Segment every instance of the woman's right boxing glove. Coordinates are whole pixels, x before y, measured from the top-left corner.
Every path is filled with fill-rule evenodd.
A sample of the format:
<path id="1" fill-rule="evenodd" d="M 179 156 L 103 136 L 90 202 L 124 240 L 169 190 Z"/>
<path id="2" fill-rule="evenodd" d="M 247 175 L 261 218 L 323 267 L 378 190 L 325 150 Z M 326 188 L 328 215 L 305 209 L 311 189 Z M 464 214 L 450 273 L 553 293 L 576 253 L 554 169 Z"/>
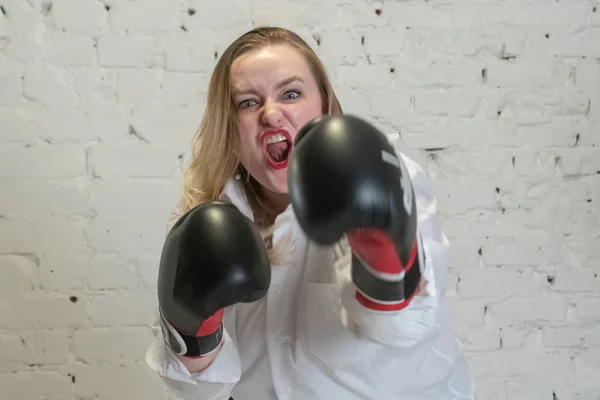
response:
<path id="1" fill-rule="evenodd" d="M 175 354 L 190 357 L 204 357 L 218 350 L 223 339 L 222 317 L 224 308 L 242 302 L 255 302 L 267 294 L 271 278 L 270 263 L 263 240 L 255 225 L 234 206 L 228 203 L 217 201 L 199 205 L 182 216 L 168 233 L 161 256 L 158 279 L 158 292 L 161 324 L 165 341 Z"/>

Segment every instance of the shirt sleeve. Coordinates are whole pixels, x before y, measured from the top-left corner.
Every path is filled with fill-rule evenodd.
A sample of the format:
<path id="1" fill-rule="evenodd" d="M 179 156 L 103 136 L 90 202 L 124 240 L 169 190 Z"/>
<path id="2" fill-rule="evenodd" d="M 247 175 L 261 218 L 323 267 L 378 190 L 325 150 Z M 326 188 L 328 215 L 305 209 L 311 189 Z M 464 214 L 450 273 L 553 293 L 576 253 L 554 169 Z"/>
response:
<path id="1" fill-rule="evenodd" d="M 230 334 L 232 328 L 230 324 L 225 323 L 224 335 L 224 343 L 219 353 L 209 367 L 199 373 L 191 373 L 165 343 L 161 329 L 157 326 L 154 327 L 155 339 L 147 351 L 146 356 L 146 361 L 149 367 L 161 377 L 169 391 L 172 400 L 228 400 L 233 389 L 241 376 L 241 365 L 236 343 Z M 224 321 L 233 321 L 232 313 L 234 309 L 225 309 Z"/>
<path id="2" fill-rule="evenodd" d="M 350 319 L 372 338 L 387 345 L 404 348 L 413 346 L 435 338 L 441 328 L 442 320 L 440 300 L 444 289 L 444 279 L 448 264 L 447 259 L 448 241 L 442 230 L 437 211 L 436 201 L 431 183 L 422 168 L 414 161 L 400 153 L 398 155 L 405 163 L 413 185 L 418 217 L 418 226 L 417 230 L 422 270 L 422 277 L 419 294 L 415 296 L 408 306 L 398 311 L 374 311 L 363 306 L 355 299 L 356 287 L 346 273 L 344 278 L 338 277 L 338 282 L 341 286 L 341 301 Z M 351 252 L 348 245 L 345 256 L 336 262 L 335 271 L 349 270 L 351 266 Z"/>

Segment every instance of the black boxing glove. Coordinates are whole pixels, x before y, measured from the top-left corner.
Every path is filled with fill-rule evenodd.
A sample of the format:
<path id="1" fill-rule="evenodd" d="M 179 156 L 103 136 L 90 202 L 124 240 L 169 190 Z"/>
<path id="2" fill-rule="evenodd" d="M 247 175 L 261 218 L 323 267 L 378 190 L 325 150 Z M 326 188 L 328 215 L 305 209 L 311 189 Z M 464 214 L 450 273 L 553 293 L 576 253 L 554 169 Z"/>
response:
<path id="1" fill-rule="evenodd" d="M 352 278 L 357 288 L 356 298 L 364 306 L 377 311 L 394 311 L 406 307 L 417 292 L 421 278 L 421 252 L 418 244 L 416 207 L 411 180 L 405 165 L 385 136 L 373 126 L 358 117 L 347 116 L 322 116 L 311 121 L 298 132 L 288 168 L 288 185 L 294 210 L 302 228 L 309 238 L 322 245 L 331 245 L 346 235 L 352 249 Z"/>
<path id="2" fill-rule="evenodd" d="M 219 349 L 223 339 L 223 327 L 222 320 L 224 308 L 240 302 L 254 302 L 266 295 L 270 284 L 271 274 L 270 264 L 264 243 L 255 225 L 234 206 L 228 203 L 217 201 L 197 206 L 181 217 L 168 233 L 161 256 L 158 280 L 158 293 L 161 325 L 166 343 L 176 354 L 191 357 L 203 357 Z"/>

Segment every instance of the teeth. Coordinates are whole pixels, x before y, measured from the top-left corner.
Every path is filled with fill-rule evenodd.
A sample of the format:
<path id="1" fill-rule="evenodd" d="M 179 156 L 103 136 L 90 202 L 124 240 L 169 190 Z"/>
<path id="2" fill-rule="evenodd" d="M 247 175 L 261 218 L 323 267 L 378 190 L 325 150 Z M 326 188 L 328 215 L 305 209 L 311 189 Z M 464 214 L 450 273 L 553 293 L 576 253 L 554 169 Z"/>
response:
<path id="1" fill-rule="evenodd" d="M 266 141 L 267 144 L 277 143 L 278 142 L 285 141 L 286 139 L 286 137 L 282 134 L 276 134 L 268 137 Z"/>

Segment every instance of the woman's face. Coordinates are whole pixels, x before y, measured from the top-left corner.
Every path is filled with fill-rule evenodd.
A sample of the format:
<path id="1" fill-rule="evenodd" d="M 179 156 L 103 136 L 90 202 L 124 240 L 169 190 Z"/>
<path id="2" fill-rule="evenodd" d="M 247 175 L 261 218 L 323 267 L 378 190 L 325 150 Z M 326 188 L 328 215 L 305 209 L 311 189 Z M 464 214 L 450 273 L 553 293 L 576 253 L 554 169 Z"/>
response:
<path id="1" fill-rule="evenodd" d="M 281 45 L 266 47 L 246 54 L 236 59 L 231 68 L 231 80 L 233 100 L 238 112 L 238 119 L 242 136 L 241 148 L 237 149 L 242 164 L 252 176 L 273 194 L 287 194 L 287 164 L 293 148 L 293 142 L 298 130 L 312 119 L 322 114 L 322 99 L 316 82 L 305 59 L 293 47 Z"/>

